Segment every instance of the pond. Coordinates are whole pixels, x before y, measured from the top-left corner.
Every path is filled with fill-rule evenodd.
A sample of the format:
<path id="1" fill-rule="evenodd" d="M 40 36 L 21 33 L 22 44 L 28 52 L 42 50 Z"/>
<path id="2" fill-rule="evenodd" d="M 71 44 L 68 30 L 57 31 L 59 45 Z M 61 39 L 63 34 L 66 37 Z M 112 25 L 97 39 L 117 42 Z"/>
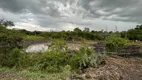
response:
<path id="1" fill-rule="evenodd" d="M 35 44 L 31 45 L 24 49 L 25 51 L 25 52 L 29 53 L 33 53 L 44 52 L 48 50 L 48 48 L 47 43 L 42 43 L 38 44 Z M 67 43 L 67 45 L 68 49 L 73 50 L 79 50 L 79 49 L 81 46 L 81 44 L 71 43 Z"/>
<path id="2" fill-rule="evenodd" d="M 33 53 L 44 52 L 48 50 L 48 46 L 44 43 L 40 44 L 35 44 L 31 45 L 25 49 L 25 52 L 29 53 Z"/>

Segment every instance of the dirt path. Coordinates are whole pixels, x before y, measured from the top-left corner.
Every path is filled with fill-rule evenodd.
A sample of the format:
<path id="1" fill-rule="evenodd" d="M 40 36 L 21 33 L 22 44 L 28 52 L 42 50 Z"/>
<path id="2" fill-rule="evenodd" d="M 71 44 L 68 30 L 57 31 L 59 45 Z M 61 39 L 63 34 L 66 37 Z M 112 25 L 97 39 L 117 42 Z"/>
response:
<path id="1" fill-rule="evenodd" d="M 106 65 L 98 68 L 99 69 L 90 68 L 86 69 L 82 75 L 83 76 L 89 79 L 86 80 L 142 80 L 142 58 L 126 58 L 118 57 L 112 58 L 114 57 L 110 57 L 105 59 L 106 63 Z"/>

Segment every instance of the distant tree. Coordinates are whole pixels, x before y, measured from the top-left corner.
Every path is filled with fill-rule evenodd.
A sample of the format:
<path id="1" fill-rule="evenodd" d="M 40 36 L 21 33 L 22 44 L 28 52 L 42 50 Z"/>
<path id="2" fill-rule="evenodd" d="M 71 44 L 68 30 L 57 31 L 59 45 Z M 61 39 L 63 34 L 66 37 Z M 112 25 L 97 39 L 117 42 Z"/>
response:
<path id="1" fill-rule="evenodd" d="M 0 22 L 0 26 L 3 27 L 14 26 L 14 23 L 11 21 L 6 21 L 3 19 L 1 19 Z"/>
<path id="2" fill-rule="evenodd" d="M 142 30 L 142 25 L 137 25 L 135 29 L 136 30 Z"/>
<path id="3" fill-rule="evenodd" d="M 76 28 L 75 27 L 74 32 L 82 32 L 82 30 L 78 28 Z"/>
<path id="4" fill-rule="evenodd" d="M 121 34 L 122 39 L 123 38 L 127 38 L 127 32 L 126 31 L 122 31 Z"/>
<path id="5" fill-rule="evenodd" d="M 84 32 L 90 32 L 89 28 L 84 28 Z"/>
<path id="6" fill-rule="evenodd" d="M 94 29 L 93 31 L 92 29 L 91 33 L 95 33 Z"/>
<path id="7" fill-rule="evenodd" d="M 129 39 L 132 40 L 141 40 L 142 42 L 142 25 L 137 25 L 135 29 L 132 29 L 128 30 L 127 34 Z"/>

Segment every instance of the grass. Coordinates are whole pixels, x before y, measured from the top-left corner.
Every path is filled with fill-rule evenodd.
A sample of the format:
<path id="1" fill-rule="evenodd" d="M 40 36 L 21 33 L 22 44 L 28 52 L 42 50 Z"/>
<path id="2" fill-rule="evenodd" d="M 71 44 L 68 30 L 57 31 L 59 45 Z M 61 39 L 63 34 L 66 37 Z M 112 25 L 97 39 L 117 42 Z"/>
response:
<path id="1" fill-rule="evenodd" d="M 24 39 L 29 40 L 41 40 L 45 38 L 41 36 L 32 35 L 28 35 L 24 37 Z"/>
<path id="2" fill-rule="evenodd" d="M 13 70 L 7 67 L 1 67 L 0 65 L 0 71 L 10 71 Z"/>
<path id="3" fill-rule="evenodd" d="M 34 78 L 40 79 L 39 78 L 43 80 L 55 80 L 64 79 L 70 76 L 72 73 L 70 69 L 71 69 L 69 65 L 68 65 L 64 67 L 62 72 L 52 73 L 45 73 L 44 71 L 44 73 L 40 71 L 38 72 L 32 72 L 25 70 L 26 71 L 22 71 L 22 74 L 25 76 L 23 77 Z"/>
<path id="4" fill-rule="evenodd" d="M 71 74 L 70 70 L 64 70 L 63 72 L 55 73 L 47 73 L 37 72 L 23 71 L 22 72 L 22 73 L 24 77 L 33 78 L 45 80 L 55 80 L 64 79 L 70 76 Z"/>
<path id="5" fill-rule="evenodd" d="M 70 66 L 66 65 L 68 66 L 65 66 L 63 72 L 55 73 L 44 73 L 40 71 L 36 72 L 32 72 L 28 70 L 17 71 L 13 69 L 15 68 L 1 67 L 0 68 L 0 72 L 12 72 L 10 71 L 14 72 L 13 71 L 16 73 L 23 74 L 20 76 L 26 79 L 27 78 L 33 79 L 44 80 L 56 80 L 65 79 L 70 76 L 72 72 L 70 70 Z M 14 73 L 13 75 L 15 75 Z"/>
<path id="6" fill-rule="evenodd" d="M 46 74 L 42 74 L 41 72 L 32 72 L 25 70 L 20 72 L 22 73 L 24 77 L 33 78 L 41 78 L 42 76 L 46 77 Z"/>
<path id="7" fill-rule="evenodd" d="M 127 44 L 129 45 L 137 45 L 142 46 L 142 42 L 138 41 L 139 42 L 131 42 Z"/>

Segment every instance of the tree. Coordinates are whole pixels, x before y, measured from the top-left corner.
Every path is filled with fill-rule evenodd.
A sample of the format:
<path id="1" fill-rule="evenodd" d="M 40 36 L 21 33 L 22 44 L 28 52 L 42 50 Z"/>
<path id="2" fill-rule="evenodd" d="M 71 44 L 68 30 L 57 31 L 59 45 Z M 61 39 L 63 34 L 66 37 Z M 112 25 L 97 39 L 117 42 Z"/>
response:
<path id="1" fill-rule="evenodd" d="M 90 32 L 89 28 L 84 28 L 84 32 Z"/>
<path id="2" fill-rule="evenodd" d="M 11 21 L 6 21 L 2 19 L 0 21 L 0 26 L 3 27 L 14 26 L 14 23 Z"/>
<path id="3" fill-rule="evenodd" d="M 74 32 L 82 32 L 82 30 L 78 28 L 76 28 L 75 27 Z"/>
<path id="4" fill-rule="evenodd" d="M 142 42 L 142 25 L 137 25 L 135 29 L 132 29 L 128 30 L 127 34 L 129 39 L 132 40 L 141 40 Z"/>
<path id="5" fill-rule="evenodd" d="M 10 30 L 5 27 L 12 26 L 14 26 L 14 23 L 10 21 L 8 21 L 0 20 L 0 61 L 1 61 L 0 65 L 3 66 L 10 66 L 10 62 L 9 58 L 11 55 L 12 53 L 13 55 L 12 50 L 16 48 L 21 48 L 21 44 L 20 43 L 22 42 L 23 38 L 20 32 L 16 30 Z"/>

